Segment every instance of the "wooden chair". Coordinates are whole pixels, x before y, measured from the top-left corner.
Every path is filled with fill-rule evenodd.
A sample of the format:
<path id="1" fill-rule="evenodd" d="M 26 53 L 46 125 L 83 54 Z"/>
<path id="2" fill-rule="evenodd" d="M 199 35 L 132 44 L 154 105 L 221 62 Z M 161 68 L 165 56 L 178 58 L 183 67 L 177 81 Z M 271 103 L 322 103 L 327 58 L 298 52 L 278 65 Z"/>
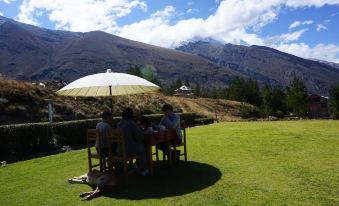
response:
<path id="1" fill-rule="evenodd" d="M 174 150 L 175 155 L 178 147 L 183 147 L 183 153 L 180 153 L 180 156 L 184 156 L 184 159 L 186 163 L 187 161 L 187 153 L 186 136 L 186 125 L 184 120 L 182 121 L 181 122 L 181 126 L 182 138 L 182 142 L 178 145 L 174 145 L 170 146 L 170 150 Z M 159 160 L 158 153 L 158 149 L 156 149 L 156 153 L 151 154 L 156 156 L 156 160 L 158 161 Z M 166 158 L 166 155 L 163 151 L 163 159 L 165 162 Z M 176 162 L 176 156 L 172 157 L 173 160 L 172 161 Z"/>
<path id="2" fill-rule="evenodd" d="M 179 157 L 180 159 L 180 156 L 184 156 L 184 159 L 186 163 L 187 161 L 187 148 L 186 141 L 187 143 L 186 134 L 186 125 L 184 120 L 182 121 L 181 122 L 182 138 L 182 142 L 178 145 L 173 145 L 171 149 L 173 149 L 175 151 L 175 155 L 178 147 L 183 147 L 183 153 L 180 153 Z M 176 161 L 176 157 L 173 157 L 173 161 L 175 162 Z"/>
<path id="3" fill-rule="evenodd" d="M 110 145 L 115 144 L 118 146 L 116 147 L 120 149 L 119 154 L 112 154 L 112 150 L 110 148 L 109 150 L 109 154 L 108 159 L 109 169 L 113 169 L 113 164 L 119 162 L 117 163 L 122 163 L 124 175 L 125 180 L 128 180 L 128 167 L 127 169 L 128 163 L 133 163 L 133 160 L 137 160 L 138 158 L 138 156 L 127 156 L 126 149 L 125 141 L 124 139 L 122 130 L 118 129 L 111 129 L 110 132 L 109 139 Z"/>
<path id="4" fill-rule="evenodd" d="M 93 146 L 94 145 L 93 142 L 95 143 L 98 138 L 99 146 L 101 143 L 101 141 L 99 137 L 99 131 L 96 129 L 87 129 L 86 137 L 87 139 L 87 145 L 88 157 L 89 171 L 92 171 L 94 167 L 100 166 L 100 171 L 106 170 L 105 169 L 105 157 L 102 156 L 100 146 L 98 149 L 99 151 L 92 152 Z M 97 164 L 93 164 L 92 159 L 98 159 L 99 161 L 99 163 Z"/>

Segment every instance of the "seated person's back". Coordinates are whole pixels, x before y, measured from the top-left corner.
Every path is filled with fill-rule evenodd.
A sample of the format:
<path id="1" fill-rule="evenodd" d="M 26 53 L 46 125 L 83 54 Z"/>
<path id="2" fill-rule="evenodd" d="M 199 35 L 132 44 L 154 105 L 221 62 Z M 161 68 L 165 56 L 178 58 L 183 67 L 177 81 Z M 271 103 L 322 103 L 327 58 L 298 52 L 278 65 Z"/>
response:
<path id="1" fill-rule="evenodd" d="M 100 148 L 102 154 L 106 156 L 108 155 L 109 142 L 108 138 L 111 127 L 112 119 L 112 114 L 109 112 L 106 111 L 102 113 L 102 121 L 97 124 L 96 127 L 96 128 L 99 132 L 100 143 L 98 138 L 96 141 L 96 143 L 95 145 L 97 149 L 98 153 Z"/>
<path id="2" fill-rule="evenodd" d="M 143 130 L 134 122 L 133 118 L 133 110 L 130 108 L 125 108 L 122 114 L 122 120 L 118 123 L 117 128 L 122 130 L 124 139 L 125 141 L 126 153 L 129 155 L 137 155 L 141 154 L 144 150 L 143 143 L 144 136 L 143 135 Z M 121 148 L 118 145 L 118 153 L 122 152 Z"/>

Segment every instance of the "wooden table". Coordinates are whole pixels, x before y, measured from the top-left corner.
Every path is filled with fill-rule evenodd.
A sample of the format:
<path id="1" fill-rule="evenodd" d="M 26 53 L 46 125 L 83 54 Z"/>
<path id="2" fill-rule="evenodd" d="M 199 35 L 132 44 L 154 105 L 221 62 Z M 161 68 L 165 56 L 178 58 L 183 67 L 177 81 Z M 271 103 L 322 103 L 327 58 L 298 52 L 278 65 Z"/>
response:
<path id="1" fill-rule="evenodd" d="M 152 147 L 157 145 L 159 143 L 166 143 L 167 149 L 169 151 L 168 156 L 168 158 L 170 166 L 172 165 L 172 155 L 170 151 L 171 145 L 171 143 L 177 139 L 178 139 L 178 136 L 175 130 L 176 129 L 169 129 L 165 131 L 158 131 L 151 133 L 145 133 L 145 143 L 147 150 L 148 155 L 148 159 L 149 163 L 148 163 L 150 175 L 152 175 L 154 174 L 153 165 L 153 160 Z"/>

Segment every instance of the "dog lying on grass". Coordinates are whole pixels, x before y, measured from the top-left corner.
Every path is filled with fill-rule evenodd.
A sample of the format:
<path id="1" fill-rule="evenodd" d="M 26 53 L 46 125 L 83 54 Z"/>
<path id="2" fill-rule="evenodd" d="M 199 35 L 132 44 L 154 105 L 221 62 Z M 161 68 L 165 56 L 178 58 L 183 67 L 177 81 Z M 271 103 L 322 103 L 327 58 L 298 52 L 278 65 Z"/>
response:
<path id="1" fill-rule="evenodd" d="M 79 177 L 74 177 L 68 180 L 69 183 L 78 183 L 90 185 L 93 189 L 93 191 L 87 192 L 85 192 L 80 195 L 83 199 L 81 200 L 89 200 L 100 196 L 105 192 L 113 191 L 116 187 L 118 183 L 117 179 L 115 174 L 111 172 L 102 172 L 95 170 L 91 171 L 86 174 Z"/>

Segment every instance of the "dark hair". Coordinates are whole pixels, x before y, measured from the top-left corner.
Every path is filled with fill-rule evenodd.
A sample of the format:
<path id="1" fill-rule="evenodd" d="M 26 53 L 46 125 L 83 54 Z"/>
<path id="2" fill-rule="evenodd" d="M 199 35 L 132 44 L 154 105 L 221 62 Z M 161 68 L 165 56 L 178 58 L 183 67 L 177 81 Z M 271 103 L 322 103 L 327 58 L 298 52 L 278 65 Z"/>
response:
<path id="1" fill-rule="evenodd" d="M 122 113 L 122 118 L 124 119 L 133 120 L 134 118 L 133 114 L 133 110 L 130 108 L 125 108 Z"/>
<path id="2" fill-rule="evenodd" d="M 106 119 L 112 117 L 112 113 L 108 111 L 104 111 L 101 116 L 103 120 L 104 119 L 105 120 Z"/>
<path id="3" fill-rule="evenodd" d="M 173 113 L 173 107 L 169 104 L 165 104 L 164 106 L 163 104 L 162 111 L 164 112 L 168 110 L 172 111 Z"/>

